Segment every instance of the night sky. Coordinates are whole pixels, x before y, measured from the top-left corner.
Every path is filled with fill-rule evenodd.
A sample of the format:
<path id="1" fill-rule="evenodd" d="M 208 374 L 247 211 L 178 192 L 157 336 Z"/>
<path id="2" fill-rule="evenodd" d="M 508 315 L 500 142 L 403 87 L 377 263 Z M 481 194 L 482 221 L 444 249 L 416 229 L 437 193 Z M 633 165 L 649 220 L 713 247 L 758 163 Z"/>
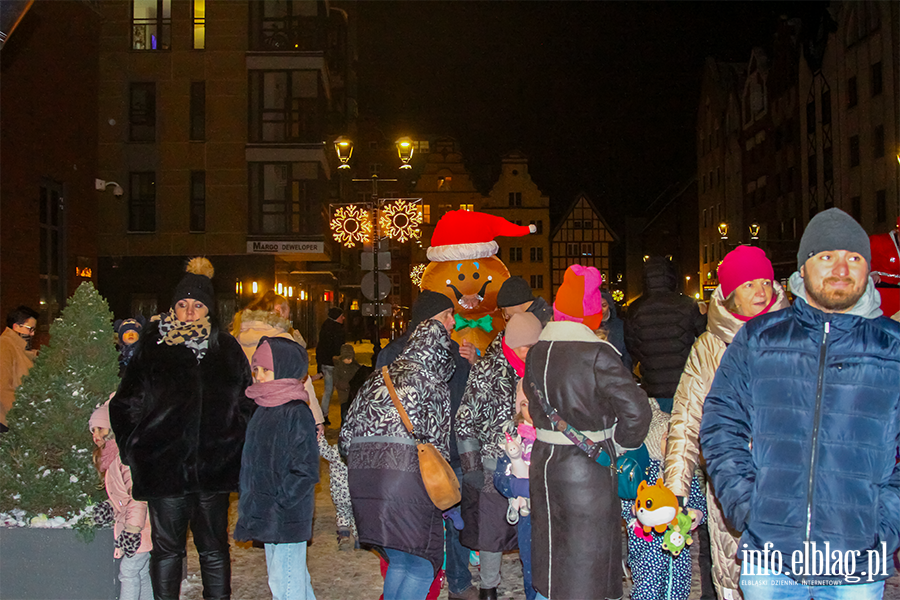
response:
<path id="1" fill-rule="evenodd" d="M 500 154 L 517 147 L 529 157 L 532 177 L 551 201 L 551 211 L 556 219 L 580 190 L 589 194 L 616 228 L 624 215 L 639 215 L 664 188 L 693 174 L 696 168 L 694 131 L 703 63 L 707 54 L 728 62 L 748 63 L 752 46 L 759 45 L 769 51 L 779 16 L 800 17 L 813 28 L 824 3 L 770 2 L 498 2 L 363 2 L 358 3 L 359 113 L 379 116 L 386 135 L 451 135 L 459 141 L 472 174 L 489 186 L 497 178 Z"/>

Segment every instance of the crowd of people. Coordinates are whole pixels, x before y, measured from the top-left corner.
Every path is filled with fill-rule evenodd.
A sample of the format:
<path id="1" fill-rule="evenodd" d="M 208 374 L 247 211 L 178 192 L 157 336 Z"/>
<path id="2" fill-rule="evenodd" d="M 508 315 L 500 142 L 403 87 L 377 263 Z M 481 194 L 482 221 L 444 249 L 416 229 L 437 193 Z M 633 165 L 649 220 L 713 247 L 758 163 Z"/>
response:
<path id="1" fill-rule="evenodd" d="M 450 600 L 496 599 L 503 553 L 519 550 L 527 600 L 621 599 L 625 565 L 633 581 L 631 597 L 642 600 L 687 600 L 695 576 L 704 599 L 880 598 L 900 543 L 900 324 L 881 315 L 867 234 L 852 218 L 835 208 L 814 216 L 802 236 L 789 291 L 782 288 L 763 250 L 739 245 L 718 266 L 719 285 L 705 304 L 678 293 L 679 278 L 670 259 L 645 260 L 644 294 L 620 318 L 596 268 L 572 265 L 550 305 L 517 276 L 505 280 L 496 297 L 506 327 L 484 351 L 453 341 L 454 305 L 446 295 L 426 290 L 417 296 L 407 332 L 382 349 L 371 366 L 360 364 L 343 334 L 343 310 L 333 307 L 317 339 L 317 374 L 310 377 L 306 341 L 291 327 L 286 299 L 268 291 L 236 316 L 232 333 L 221 328 L 209 260 L 192 259 L 166 314 L 116 322 L 122 354 L 120 386 L 88 423 L 97 447 L 94 458 L 109 495 L 123 598 L 174 600 L 179 597 L 189 527 L 199 554 L 204 599 L 231 597 L 228 527 L 229 494 L 240 492 L 235 538 L 263 546 L 274 599 L 315 599 L 307 561 L 320 456 L 328 460 L 340 549 L 371 548 L 382 557 L 383 600 L 435 599 L 445 576 Z M 5 380 L 28 370 L 37 315 L 22 306 L 11 314 L 2 337 Z M 435 505 L 419 466 L 423 446 L 432 445 L 455 472 L 462 501 L 448 508 Z M 636 499 L 622 490 L 629 456 L 652 491 Z M 338 446 L 330 445 L 324 435 L 333 389 L 342 408 Z M 676 542 L 700 545 L 699 573 Z M 476 587 L 468 566 L 477 551 L 481 579 Z M 325 394 L 318 400 L 311 380 L 324 377 Z M 8 408 L 5 386 L 0 419 Z"/>

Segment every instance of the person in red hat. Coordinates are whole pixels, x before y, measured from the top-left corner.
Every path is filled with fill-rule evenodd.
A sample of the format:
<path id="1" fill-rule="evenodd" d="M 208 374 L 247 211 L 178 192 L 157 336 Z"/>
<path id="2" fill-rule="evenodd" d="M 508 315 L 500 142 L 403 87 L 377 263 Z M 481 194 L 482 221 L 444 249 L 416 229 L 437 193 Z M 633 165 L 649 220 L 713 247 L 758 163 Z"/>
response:
<path id="1" fill-rule="evenodd" d="M 707 329 L 694 343 L 674 398 L 665 464 L 665 483 L 681 500 L 689 496 L 693 472 L 701 464 L 698 432 L 703 412 L 704 401 L 725 350 L 745 323 L 759 315 L 789 307 L 784 290 L 774 278 L 773 266 L 762 249 L 750 246 L 739 246 L 724 257 L 718 269 L 719 286 L 713 293 L 709 304 Z M 740 567 L 737 561 L 738 538 L 731 533 L 733 529 L 724 516 L 711 486 L 707 486 L 708 525 L 711 549 L 713 582 L 720 598 L 730 596 L 739 600 Z"/>
<path id="2" fill-rule="evenodd" d="M 524 236 L 537 231 L 534 225 L 516 225 L 499 216 L 463 210 L 447 212 L 437 223 L 427 255 L 430 261 L 423 274 L 421 289 L 445 294 L 455 306 L 455 326 L 452 338 L 465 348 L 467 343 L 475 346 L 483 354 L 496 336 L 506 326 L 497 306 L 497 295 L 502 285 L 510 276 L 505 264 L 496 256 L 499 247 L 495 240 L 497 236 Z"/>

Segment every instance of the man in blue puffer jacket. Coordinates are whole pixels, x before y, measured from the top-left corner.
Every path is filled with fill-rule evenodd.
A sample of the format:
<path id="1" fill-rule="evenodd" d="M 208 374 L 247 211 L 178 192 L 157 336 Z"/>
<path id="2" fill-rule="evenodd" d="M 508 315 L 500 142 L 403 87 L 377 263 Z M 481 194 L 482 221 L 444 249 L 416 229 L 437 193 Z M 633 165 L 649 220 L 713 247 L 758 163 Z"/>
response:
<path id="1" fill-rule="evenodd" d="M 800 241 L 798 268 L 789 281 L 796 300 L 792 308 L 759 317 L 743 327 L 725 353 L 705 403 L 700 435 L 701 449 L 725 515 L 742 534 L 738 556 L 743 560 L 741 586 L 746 600 L 809 598 L 859 599 L 882 598 L 885 580 L 893 573 L 892 556 L 900 544 L 900 467 L 895 462 L 900 435 L 900 325 L 881 316 L 879 297 L 869 276 L 870 249 L 866 233 L 849 215 L 835 208 L 814 216 Z"/>

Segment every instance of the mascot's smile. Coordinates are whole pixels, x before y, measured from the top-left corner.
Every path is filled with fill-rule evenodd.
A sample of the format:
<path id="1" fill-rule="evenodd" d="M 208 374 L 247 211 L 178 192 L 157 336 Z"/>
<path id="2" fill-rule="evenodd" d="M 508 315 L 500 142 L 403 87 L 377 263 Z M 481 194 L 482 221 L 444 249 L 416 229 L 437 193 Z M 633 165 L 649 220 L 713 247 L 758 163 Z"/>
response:
<path id="1" fill-rule="evenodd" d="M 463 295 L 449 279 L 446 282 L 447 287 L 452 290 L 456 298 L 457 303 L 465 310 L 472 310 L 478 307 L 484 299 L 487 289 L 488 284 L 492 282 L 492 276 L 488 276 L 487 279 L 481 288 L 478 293 Z"/>

